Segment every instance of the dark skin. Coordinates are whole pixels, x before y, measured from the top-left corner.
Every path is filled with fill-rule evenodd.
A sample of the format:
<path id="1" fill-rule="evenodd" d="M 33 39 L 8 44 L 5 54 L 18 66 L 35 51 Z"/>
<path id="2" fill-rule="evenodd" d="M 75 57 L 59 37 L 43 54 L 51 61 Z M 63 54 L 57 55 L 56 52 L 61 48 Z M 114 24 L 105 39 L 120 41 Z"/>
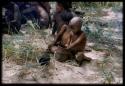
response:
<path id="1" fill-rule="evenodd" d="M 4 27 L 3 33 L 6 33 L 11 34 L 13 32 L 17 34 L 20 30 L 21 24 L 21 15 L 19 10 L 19 6 L 14 2 L 10 2 L 3 7 L 4 8 L 6 9 L 5 15 L 2 16 L 4 16 L 3 20 L 4 20 L 3 24 L 4 22 L 5 27 L 8 27 L 5 29 Z M 10 30 L 9 28 L 10 26 Z"/>
<path id="2" fill-rule="evenodd" d="M 60 28 L 66 23 L 61 19 L 60 14 L 64 9 L 63 6 L 60 4 L 59 3 L 56 3 L 56 13 L 54 14 L 54 16 L 53 16 L 53 20 L 57 24 L 56 27 L 58 27 L 58 30 L 55 31 L 53 30 L 52 34 L 55 35 L 55 33 L 57 31 L 58 32 L 58 30 L 60 30 Z M 57 25 L 59 25 L 57 26 Z M 56 29 L 57 29 L 57 28 Z"/>
<path id="3" fill-rule="evenodd" d="M 46 26 L 46 28 L 48 28 L 50 23 L 49 12 L 50 14 L 50 7 L 49 2 L 33 2 L 32 5 L 34 8 L 35 13 L 36 12 L 38 16 L 37 16 L 39 19 L 41 27 L 42 26 Z"/>
<path id="4" fill-rule="evenodd" d="M 73 57 L 75 54 L 75 58 L 78 63 L 80 63 L 85 59 L 90 61 L 91 59 L 87 57 L 84 55 L 84 51 L 86 43 L 86 37 L 84 33 L 84 32 L 81 31 L 81 26 L 82 24 L 80 22 L 80 18 L 76 17 L 74 18 L 70 21 L 69 25 L 63 25 L 60 31 L 57 35 L 54 42 L 50 45 L 49 46 L 48 48 L 53 54 L 54 52 L 59 53 L 61 52 L 65 53 L 69 53 L 70 56 L 72 53 Z"/>
<path id="5" fill-rule="evenodd" d="M 64 15 L 64 11 L 65 11 L 69 8 L 65 9 L 64 10 L 64 6 L 60 3 L 57 2 L 56 5 L 56 11 L 53 17 L 54 24 L 53 28 L 52 35 L 55 35 L 56 31 L 58 34 L 61 28 L 64 24 L 68 24 L 69 21 L 64 21 L 61 16 L 62 15 Z M 67 16 L 67 15 L 66 14 L 66 16 Z"/>

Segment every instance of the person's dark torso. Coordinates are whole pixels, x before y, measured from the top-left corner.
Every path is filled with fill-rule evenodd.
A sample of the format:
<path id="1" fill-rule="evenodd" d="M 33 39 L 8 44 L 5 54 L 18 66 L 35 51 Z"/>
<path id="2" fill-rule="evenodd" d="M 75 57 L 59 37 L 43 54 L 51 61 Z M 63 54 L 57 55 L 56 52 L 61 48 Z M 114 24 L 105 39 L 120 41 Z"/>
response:
<path id="1" fill-rule="evenodd" d="M 5 8 L 7 11 L 6 10 L 5 15 L 7 19 L 7 21 L 12 21 L 14 18 L 14 4 L 10 3 L 9 3 L 5 6 Z"/>
<path id="2" fill-rule="evenodd" d="M 54 21 L 57 29 L 57 32 L 59 32 L 61 28 L 64 24 L 68 24 L 71 19 L 73 16 L 71 12 L 72 11 L 67 11 L 65 10 L 59 13 L 55 13 L 54 17 Z"/>

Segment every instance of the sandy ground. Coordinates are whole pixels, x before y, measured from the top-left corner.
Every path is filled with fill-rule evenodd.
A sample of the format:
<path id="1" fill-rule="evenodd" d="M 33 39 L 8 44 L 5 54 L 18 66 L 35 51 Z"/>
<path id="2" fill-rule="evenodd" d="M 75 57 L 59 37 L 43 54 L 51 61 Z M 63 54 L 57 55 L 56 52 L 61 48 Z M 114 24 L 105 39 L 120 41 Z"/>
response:
<path id="1" fill-rule="evenodd" d="M 5 83 L 43 83 L 66 83 L 87 84 L 92 84 L 96 83 L 97 84 L 101 84 L 105 83 L 106 80 L 105 79 L 106 75 L 104 75 L 102 70 L 99 65 L 102 63 L 103 59 L 107 58 L 106 57 L 106 52 L 98 51 L 95 50 L 91 48 L 92 51 L 90 52 L 85 52 L 85 55 L 92 58 L 93 60 L 90 62 L 86 62 L 84 61 L 81 67 L 78 67 L 74 61 L 74 65 L 69 62 L 65 62 L 63 63 L 59 62 L 54 59 L 51 59 L 50 63 L 47 67 L 46 65 L 42 66 L 36 66 L 18 65 L 13 62 L 9 62 L 9 60 L 6 60 L 6 59 L 2 61 L 2 82 Z M 105 71 L 111 71 L 113 76 L 112 83 L 118 84 L 116 83 L 123 83 L 122 70 L 122 65 L 121 61 L 122 61 L 122 56 L 121 58 L 116 56 L 112 56 L 109 58 L 111 61 L 112 62 L 108 62 L 106 65 Z M 32 44 L 35 45 L 40 45 L 38 46 L 46 50 L 47 46 L 45 40 L 50 38 L 51 40 L 51 37 L 49 36 L 44 40 L 42 39 L 34 39 Z M 87 46 L 89 47 L 93 46 L 93 43 L 89 42 L 87 42 Z M 109 16 L 101 18 L 107 19 L 108 17 Z M 31 38 L 28 35 L 24 37 Z M 119 47 L 122 51 L 122 46 L 120 46 Z M 44 30 L 48 32 L 50 31 L 48 30 Z M 121 60 L 117 60 L 120 58 Z M 109 15 L 111 16 L 110 12 Z M 114 16 L 113 12 L 112 15 Z M 110 16 L 109 18 L 111 18 Z M 112 18 L 114 18 L 113 16 Z"/>
<path id="2" fill-rule="evenodd" d="M 80 67 L 72 65 L 69 63 L 61 63 L 53 59 L 51 61 L 49 65 L 47 66 L 42 66 L 28 67 L 25 65 L 18 65 L 14 63 L 6 62 L 8 61 L 3 61 L 3 73 L 2 75 L 3 83 L 85 83 L 89 84 L 92 83 L 104 83 L 105 80 L 104 79 L 102 76 L 102 72 L 100 68 L 98 66 L 101 61 L 101 59 L 103 59 L 105 54 L 101 52 L 92 50 L 94 51 L 86 53 L 85 54 L 85 55 L 90 57 L 94 59 L 90 62 L 84 62 L 82 66 Z M 116 83 L 122 83 L 122 74 L 118 74 L 117 75 L 118 71 L 117 69 L 122 70 L 121 65 L 117 63 L 116 62 L 115 67 L 117 67 L 115 71 L 113 72 L 114 78 L 113 82 Z M 107 66 L 112 69 L 112 67 L 114 67 L 113 63 L 109 63 Z"/>

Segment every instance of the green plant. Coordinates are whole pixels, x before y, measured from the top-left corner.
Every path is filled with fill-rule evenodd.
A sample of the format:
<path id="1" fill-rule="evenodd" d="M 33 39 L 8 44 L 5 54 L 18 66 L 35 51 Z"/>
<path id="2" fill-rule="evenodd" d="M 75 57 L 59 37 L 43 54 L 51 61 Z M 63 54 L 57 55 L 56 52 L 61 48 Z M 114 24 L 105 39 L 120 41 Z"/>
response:
<path id="1" fill-rule="evenodd" d="M 113 71 L 114 68 L 113 67 L 109 70 L 108 71 L 109 67 L 108 69 L 109 65 L 108 67 L 107 64 L 112 63 L 110 57 L 106 57 L 108 58 L 104 58 L 103 61 L 100 62 L 99 69 L 101 70 L 102 76 L 104 79 L 104 83 L 109 84 L 110 84 L 114 81 L 114 77 L 111 71 Z"/>
<path id="2" fill-rule="evenodd" d="M 7 41 L 6 43 L 4 40 L 2 47 L 3 54 L 3 58 L 6 58 L 7 56 L 7 58 L 15 56 L 14 55 L 16 50 L 11 42 Z"/>

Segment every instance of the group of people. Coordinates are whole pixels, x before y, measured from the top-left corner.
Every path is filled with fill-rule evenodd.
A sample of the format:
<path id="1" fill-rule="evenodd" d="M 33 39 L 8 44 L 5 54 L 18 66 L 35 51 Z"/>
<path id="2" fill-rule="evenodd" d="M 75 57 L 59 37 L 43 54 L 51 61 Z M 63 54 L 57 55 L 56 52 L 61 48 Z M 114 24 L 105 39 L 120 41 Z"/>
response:
<path id="1" fill-rule="evenodd" d="M 7 2 L 7 4 L 6 2 L 4 6 L 3 4 L 2 15 L 2 19 L 3 23 L 2 21 L 4 27 L 7 26 L 8 26 L 11 32 L 18 33 L 20 31 L 21 27 L 21 25 L 26 23 L 28 20 L 32 20 L 34 23 L 34 20 L 38 20 L 38 23 L 41 29 L 43 27 L 47 28 L 51 22 L 50 13 L 50 6 L 49 2 Z M 3 33 L 5 32 L 6 33 L 5 29 L 4 28 Z"/>
<path id="2" fill-rule="evenodd" d="M 46 28 L 51 27 L 52 27 L 52 35 L 54 35 L 55 39 L 53 43 L 49 45 L 48 46 L 47 52 L 54 53 L 58 54 L 57 60 L 62 62 L 67 60 L 68 59 L 74 58 L 78 63 L 80 65 L 82 64 L 83 60 L 86 60 L 91 61 L 91 58 L 89 58 L 84 55 L 85 47 L 87 39 L 83 31 L 81 31 L 82 23 L 83 22 L 81 18 L 75 15 L 70 9 L 72 7 L 72 3 L 71 2 L 67 2 L 59 1 L 61 2 L 56 2 L 56 11 L 51 19 L 50 11 L 51 7 L 49 3 L 50 2 L 29 2 L 27 5 L 26 2 L 12 3 L 10 4 L 14 4 L 15 9 L 13 10 L 19 10 L 23 13 L 23 17 L 20 18 L 16 21 L 17 22 L 21 23 L 25 23 L 25 16 L 27 19 L 31 19 L 33 18 L 32 16 L 39 20 L 39 24 L 41 27 L 41 28 L 45 26 Z M 17 14 L 13 12 L 14 13 L 13 15 L 18 16 L 16 15 L 21 16 L 18 12 Z M 30 8 L 31 9 L 26 9 L 26 8 Z M 19 19 L 22 21 L 20 22 L 19 21 Z M 9 8 L 7 9 L 12 9 L 10 8 Z M 17 18 L 15 17 L 14 17 L 15 19 Z M 17 7 L 18 5 L 18 9 Z M 11 15 L 13 14 L 9 14 Z M 17 24 L 19 23 L 15 23 Z M 27 12 L 28 11 L 30 12 Z"/>
<path id="3" fill-rule="evenodd" d="M 53 34 L 55 34 L 56 30 L 58 33 L 59 29 L 57 28 L 60 28 L 64 23 L 68 23 L 69 21 L 73 16 L 70 10 L 71 6 L 71 2 L 66 3 L 62 2 L 57 2 L 56 5 L 56 11 L 52 17 L 51 16 L 50 12 L 51 8 L 50 3 L 48 2 L 9 2 L 4 5 L 3 4 L 2 18 L 3 22 L 2 22 L 4 26 L 5 26 L 5 25 L 10 27 L 12 32 L 15 32 L 16 33 L 20 31 L 21 25 L 26 23 L 28 19 L 29 20 L 32 20 L 34 23 L 34 20 L 38 20 L 38 24 L 40 27 L 41 28 L 45 28 L 43 27 L 47 28 L 49 27 L 52 28 L 53 26 L 52 33 Z M 52 22 L 54 23 L 52 26 Z"/>

